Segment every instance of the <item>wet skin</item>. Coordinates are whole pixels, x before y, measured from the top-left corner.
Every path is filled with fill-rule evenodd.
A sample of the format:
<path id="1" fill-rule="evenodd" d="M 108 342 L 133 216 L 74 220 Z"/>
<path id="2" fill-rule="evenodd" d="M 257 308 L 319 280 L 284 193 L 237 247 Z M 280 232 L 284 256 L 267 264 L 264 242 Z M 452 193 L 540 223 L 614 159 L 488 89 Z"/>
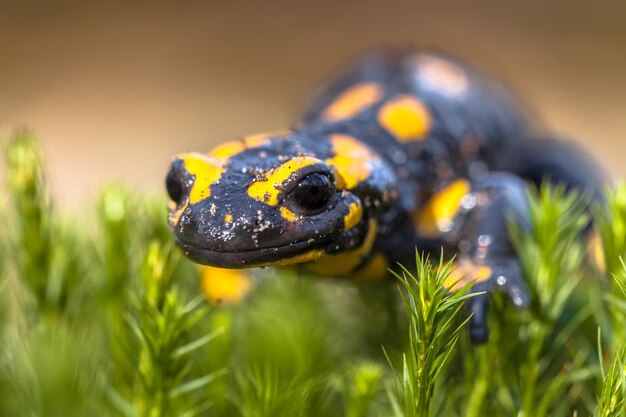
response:
<path id="1" fill-rule="evenodd" d="M 524 226 L 527 209 L 525 188 L 529 182 L 539 183 L 544 177 L 597 195 L 604 177 L 585 153 L 566 143 L 552 139 L 541 140 L 530 129 L 522 111 L 504 89 L 459 61 L 437 53 L 408 50 L 377 50 L 364 55 L 318 90 L 301 124 L 288 131 L 250 136 L 223 144 L 207 154 L 188 153 L 175 156 L 166 180 L 170 199 L 169 222 L 177 242 L 191 259 L 199 263 L 224 268 L 243 268 L 297 264 L 312 272 L 366 282 L 388 277 L 388 267 L 414 262 L 415 250 L 457 257 L 457 270 L 451 279 L 474 279 L 473 290 L 487 292 L 471 300 L 470 334 L 476 344 L 487 340 L 486 315 L 489 293 L 500 287 L 518 308 L 529 303 L 517 258 L 507 235 L 507 219 L 513 217 Z"/>

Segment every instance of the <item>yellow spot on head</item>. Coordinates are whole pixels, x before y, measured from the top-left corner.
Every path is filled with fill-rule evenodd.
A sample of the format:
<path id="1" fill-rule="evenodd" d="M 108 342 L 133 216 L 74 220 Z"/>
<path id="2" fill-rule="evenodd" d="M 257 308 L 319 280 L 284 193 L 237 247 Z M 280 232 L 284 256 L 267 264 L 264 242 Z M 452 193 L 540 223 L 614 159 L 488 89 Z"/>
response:
<path id="1" fill-rule="evenodd" d="M 177 204 L 171 201 L 168 205 L 168 220 L 169 224 L 173 226 L 177 225 L 184 211 L 188 206 L 188 201 L 181 205 L 177 210 Z"/>
<path id="2" fill-rule="evenodd" d="M 246 148 L 252 148 L 257 147 L 263 145 L 267 141 L 271 139 L 284 139 L 289 132 L 288 130 L 283 130 L 279 131 L 266 133 L 255 134 L 244 137 L 243 141 Z"/>
<path id="3" fill-rule="evenodd" d="M 229 224 L 233 222 L 232 221 L 233 217 L 232 214 L 229 213 L 224 216 L 224 222 L 225 224 Z"/>
<path id="4" fill-rule="evenodd" d="M 279 131 L 277 132 L 256 134 L 247 136 L 240 140 L 230 141 L 218 146 L 214 150 L 209 153 L 209 156 L 217 159 L 221 161 L 225 161 L 229 158 L 245 150 L 263 145 L 264 142 L 270 139 L 283 139 L 289 131 Z"/>
<path id="5" fill-rule="evenodd" d="M 210 152 L 208 156 L 221 160 L 225 160 L 238 153 L 246 149 L 242 141 L 231 141 L 220 145 Z"/>
<path id="6" fill-rule="evenodd" d="M 350 203 L 349 208 L 349 212 L 344 217 L 344 231 L 350 230 L 357 225 L 361 221 L 363 214 L 363 209 L 360 200 L 356 202 Z"/>
<path id="7" fill-rule="evenodd" d="M 429 199 L 424 206 L 416 215 L 415 220 L 418 233 L 425 237 L 438 237 L 442 232 L 447 230 L 460 209 L 460 205 L 462 198 L 470 192 L 470 182 L 464 179 L 460 179 L 455 181 Z"/>
<path id="8" fill-rule="evenodd" d="M 323 116 L 330 121 L 340 121 L 354 116 L 366 108 L 378 102 L 382 98 L 383 92 L 380 84 L 372 82 L 368 82 L 355 85 L 346 90 L 325 109 Z"/>
<path id="9" fill-rule="evenodd" d="M 344 178 L 341 174 L 336 166 L 331 166 L 335 179 L 335 185 L 337 190 L 347 190 L 348 188 L 347 184 Z M 330 163 L 332 160 L 332 158 L 326 160 L 327 163 Z"/>
<path id="10" fill-rule="evenodd" d="M 287 220 L 293 222 L 300 220 L 300 217 L 298 216 L 290 210 L 285 207 L 280 207 L 280 212 L 282 217 Z"/>
<path id="11" fill-rule="evenodd" d="M 252 288 L 252 281 L 250 277 L 246 272 L 239 270 L 217 268 L 204 265 L 201 269 L 201 285 L 203 294 L 208 301 L 215 303 L 236 303 L 240 301 L 249 293 Z"/>
<path id="12" fill-rule="evenodd" d="M 218 181 L 224 171 L 223 165 L 217 160 L 208 156 L 196 153 L 188 153 L 178 157 L 183 161 L 186 171 L 195 177 L 193 185 L 189 195 L 189 203 L 193 204 L 211 196 L 211 185 Z"/>
<path id="13" fill-rule="evenodd" d="M 314 261 L 320 258 L 324 254 L 323 250 L 315 249 L 286 259 L 282 259 L 278 261 L 265 263 L 257 266 L 284 266 Z"/>
<path id="14" fill-rule="evenodd" d="M 351 189 L 357 186 L 361 182 L 367 179 L 370 175 L 372 171 L 372 162 L 377 156 L 365 145 L 356 139 L 350 136 L 341 134 L 333 134 L 330 138 L 333 148 L 334 156 L 324 161 L 329 165 L 333 167 L 336 175 L 336 183 L 337 189 Z"/>
<path id="15" fill-rule="evenodd" d="M 385 103 L 381 108 L 378 115 L 378 120 L 382 127 L 384 128 L 396 138 L 402 142 L 424 139 L 431 129 L 432 121 L 431 116 L 426 106 L 420 101 L 411 96 L 405 95 L 396 98 Z"/>
<path id="16" fill-rule="evenodd" d="M 336 254 L 326 254 L 315 262 L 307 265 L 307 269 L 317 274 L 338 277 L 347 277 L 359 266 L 371 251 L 377 236 L 378 226 L 376 220 L 370 218 L 367 234 L 360 246 L 352 250 Z"/>
<path id="17" fill-rule="evenodd" d="M 388 266 L 389 268 L 389 263 L 386 257 L 381 253 L 375 253 L 365 264 L 357 269 L 353 274 L 351 281 L 358 284 L 366 284 L 379 281 L 389 275 Z"/>
<path id="18" fill-rule="evenodd" d="M 430 55 L 420 55 L 416 60 L 419 77 L 425 84 L 442 93 L 452 97 L 459 97 L 464 95 L 467 91 L 470 83 L 467 75 L 463 69 L 454 63 L 438 57 Z"/>
<path id="19" fill-rule="evenodd" d="M 265 179 L 256 181 L 249 186 L 247 191 L 249 196 L 274 207 L 278 204 L 278 197 L 281 192 L 281 185 L 295 173 L 299 170 L 307 166 L 322 163 L 317 159 L 309 157 L 298 157 L 292 159 L 277 167 L 267 174 Z"/>

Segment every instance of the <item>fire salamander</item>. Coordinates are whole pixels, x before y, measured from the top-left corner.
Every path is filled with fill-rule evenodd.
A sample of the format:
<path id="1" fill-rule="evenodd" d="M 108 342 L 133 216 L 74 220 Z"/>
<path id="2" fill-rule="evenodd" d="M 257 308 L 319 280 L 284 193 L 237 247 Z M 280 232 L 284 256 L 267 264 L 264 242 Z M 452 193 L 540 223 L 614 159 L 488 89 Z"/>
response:
<path id="1" fill-rule="evenodd" d="M 457 259 L 455 278 L 466 276 L 474 280 L 473 290 L 487 293 L 471 300 L 470 336 L 476 344 L 487 340 L 486 313 L 489 293 L 499 288 L 507 293 L 515 306 L 524 307 L 530 302 L 518 261 L 507 235 L 507 222 L 510 216 L 527 225 L 527 183 L 539 183 L 544 178 L 597 195 L 604 176 L 587 155 L 573 145 L 552 138 L 541 138 L 531 129 L 523 111 L 505 89 L 465 64 L 444 54 L 427 51 L 383 49 L 368 52 L 316 91 L 301 123 L 291 129 L 275 133 L 251 135 L 222 145 L 208 153 L 186 153 L 175 156 L 165 182 L 171 201 L 168 220 L 178 244 L 191 259 L 205 265 L 229 269 L 298 264 L 312 272 L 364 282 L 385 277 L 398 262 L 409 265 L 414 261 L 415 249 L 438 256 L 441 250 Z"/>

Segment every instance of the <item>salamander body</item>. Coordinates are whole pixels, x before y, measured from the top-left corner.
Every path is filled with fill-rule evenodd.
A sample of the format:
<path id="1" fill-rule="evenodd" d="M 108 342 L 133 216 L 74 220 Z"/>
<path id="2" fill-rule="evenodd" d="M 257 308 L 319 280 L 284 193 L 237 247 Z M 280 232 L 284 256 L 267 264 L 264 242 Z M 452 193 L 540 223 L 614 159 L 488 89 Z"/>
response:
<path id="1" fill-rule="evenodd" d="M 366 53 L 316 91 L 302 122 L 290 130 L 248 136 L 222 145 L 208 153 L 184 153 L 175 157 L 166 180 L 171 202 L 168 220 L 177 242 L 191 259 L 203 264 L 224 268 L 243 268 L 297 264 L 315 273 L 349 278 L 356 281 L 371 281 L 387 276 L 387 268 L 412 263 L 416 250 L 457 256 L 457 269 L 475 280 L 473 290 L 490 292 L 499 287 L 507 292 L 516 306 L 523 307 L 529 302 L 518 261 L 507 235 L 507 221 L 512 215 L 523 225 L 527 214 L 526 184 L 547 178 L 596 195 L 602 183 L 602 173 L 582 151 L 562 141 L 537 137 L 515 99 L 501 86 L 454 58 L 428 51 L 384 49 Z M 480 342 L 487 338 L 485 317 L 488 295 L 473 298 L 471 330 L 473 341 Z"/>

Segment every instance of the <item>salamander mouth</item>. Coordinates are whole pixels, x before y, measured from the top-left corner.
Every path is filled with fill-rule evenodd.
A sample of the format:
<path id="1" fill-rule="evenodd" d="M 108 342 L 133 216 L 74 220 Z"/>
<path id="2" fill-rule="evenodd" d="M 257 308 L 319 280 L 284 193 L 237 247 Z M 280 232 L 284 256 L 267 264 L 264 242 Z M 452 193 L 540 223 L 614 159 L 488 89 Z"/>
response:
<path id="1" fill-rule="evenodd" d="M 359 200 L 356 196 L 348 193 L 335 200 L 324 212 L 309 216 L 302 216 L 296 221 L 279 218 L 275 213 L 266 211 L 269 219 L 255 224 L 248 214 L 234 214 L 235 220 L 231 217 L 229 223 L 214 220 L 216 216 L 205 206 L 192 206 L 192 209 L 184 213 L 176 225 L 171 228 L 177 244 L 184 252 L 187 257 L 198 263 L 216 267 L 238 269 L 265 266 L 280 266 L 315 261 L 326 253 L 334 253 L 354 248 L 363 238 L 367 223 L 363 217 Z M 263 206 L 259 206 L 259 211 L 262 215 Z M 252 210 L 246 207 L 246 213 Z M 272 218 L 276 224 L 272 225 Z"/>
<path id="2" fill-rule="evenodd" d="M 329 239 L 309 239 L 274 247 L 267 247 L 234 251 L 221 251 L 204 248 L 193 244 L 184 243 L 177 239 L 178 244 L 189 258 L 198 263 L 217 267 L 238 269 L 273 265 L 277 265 L 303 262 L 309 260 L 314 260 L 323 254 L 322 248 L 327 245 Z"/>

